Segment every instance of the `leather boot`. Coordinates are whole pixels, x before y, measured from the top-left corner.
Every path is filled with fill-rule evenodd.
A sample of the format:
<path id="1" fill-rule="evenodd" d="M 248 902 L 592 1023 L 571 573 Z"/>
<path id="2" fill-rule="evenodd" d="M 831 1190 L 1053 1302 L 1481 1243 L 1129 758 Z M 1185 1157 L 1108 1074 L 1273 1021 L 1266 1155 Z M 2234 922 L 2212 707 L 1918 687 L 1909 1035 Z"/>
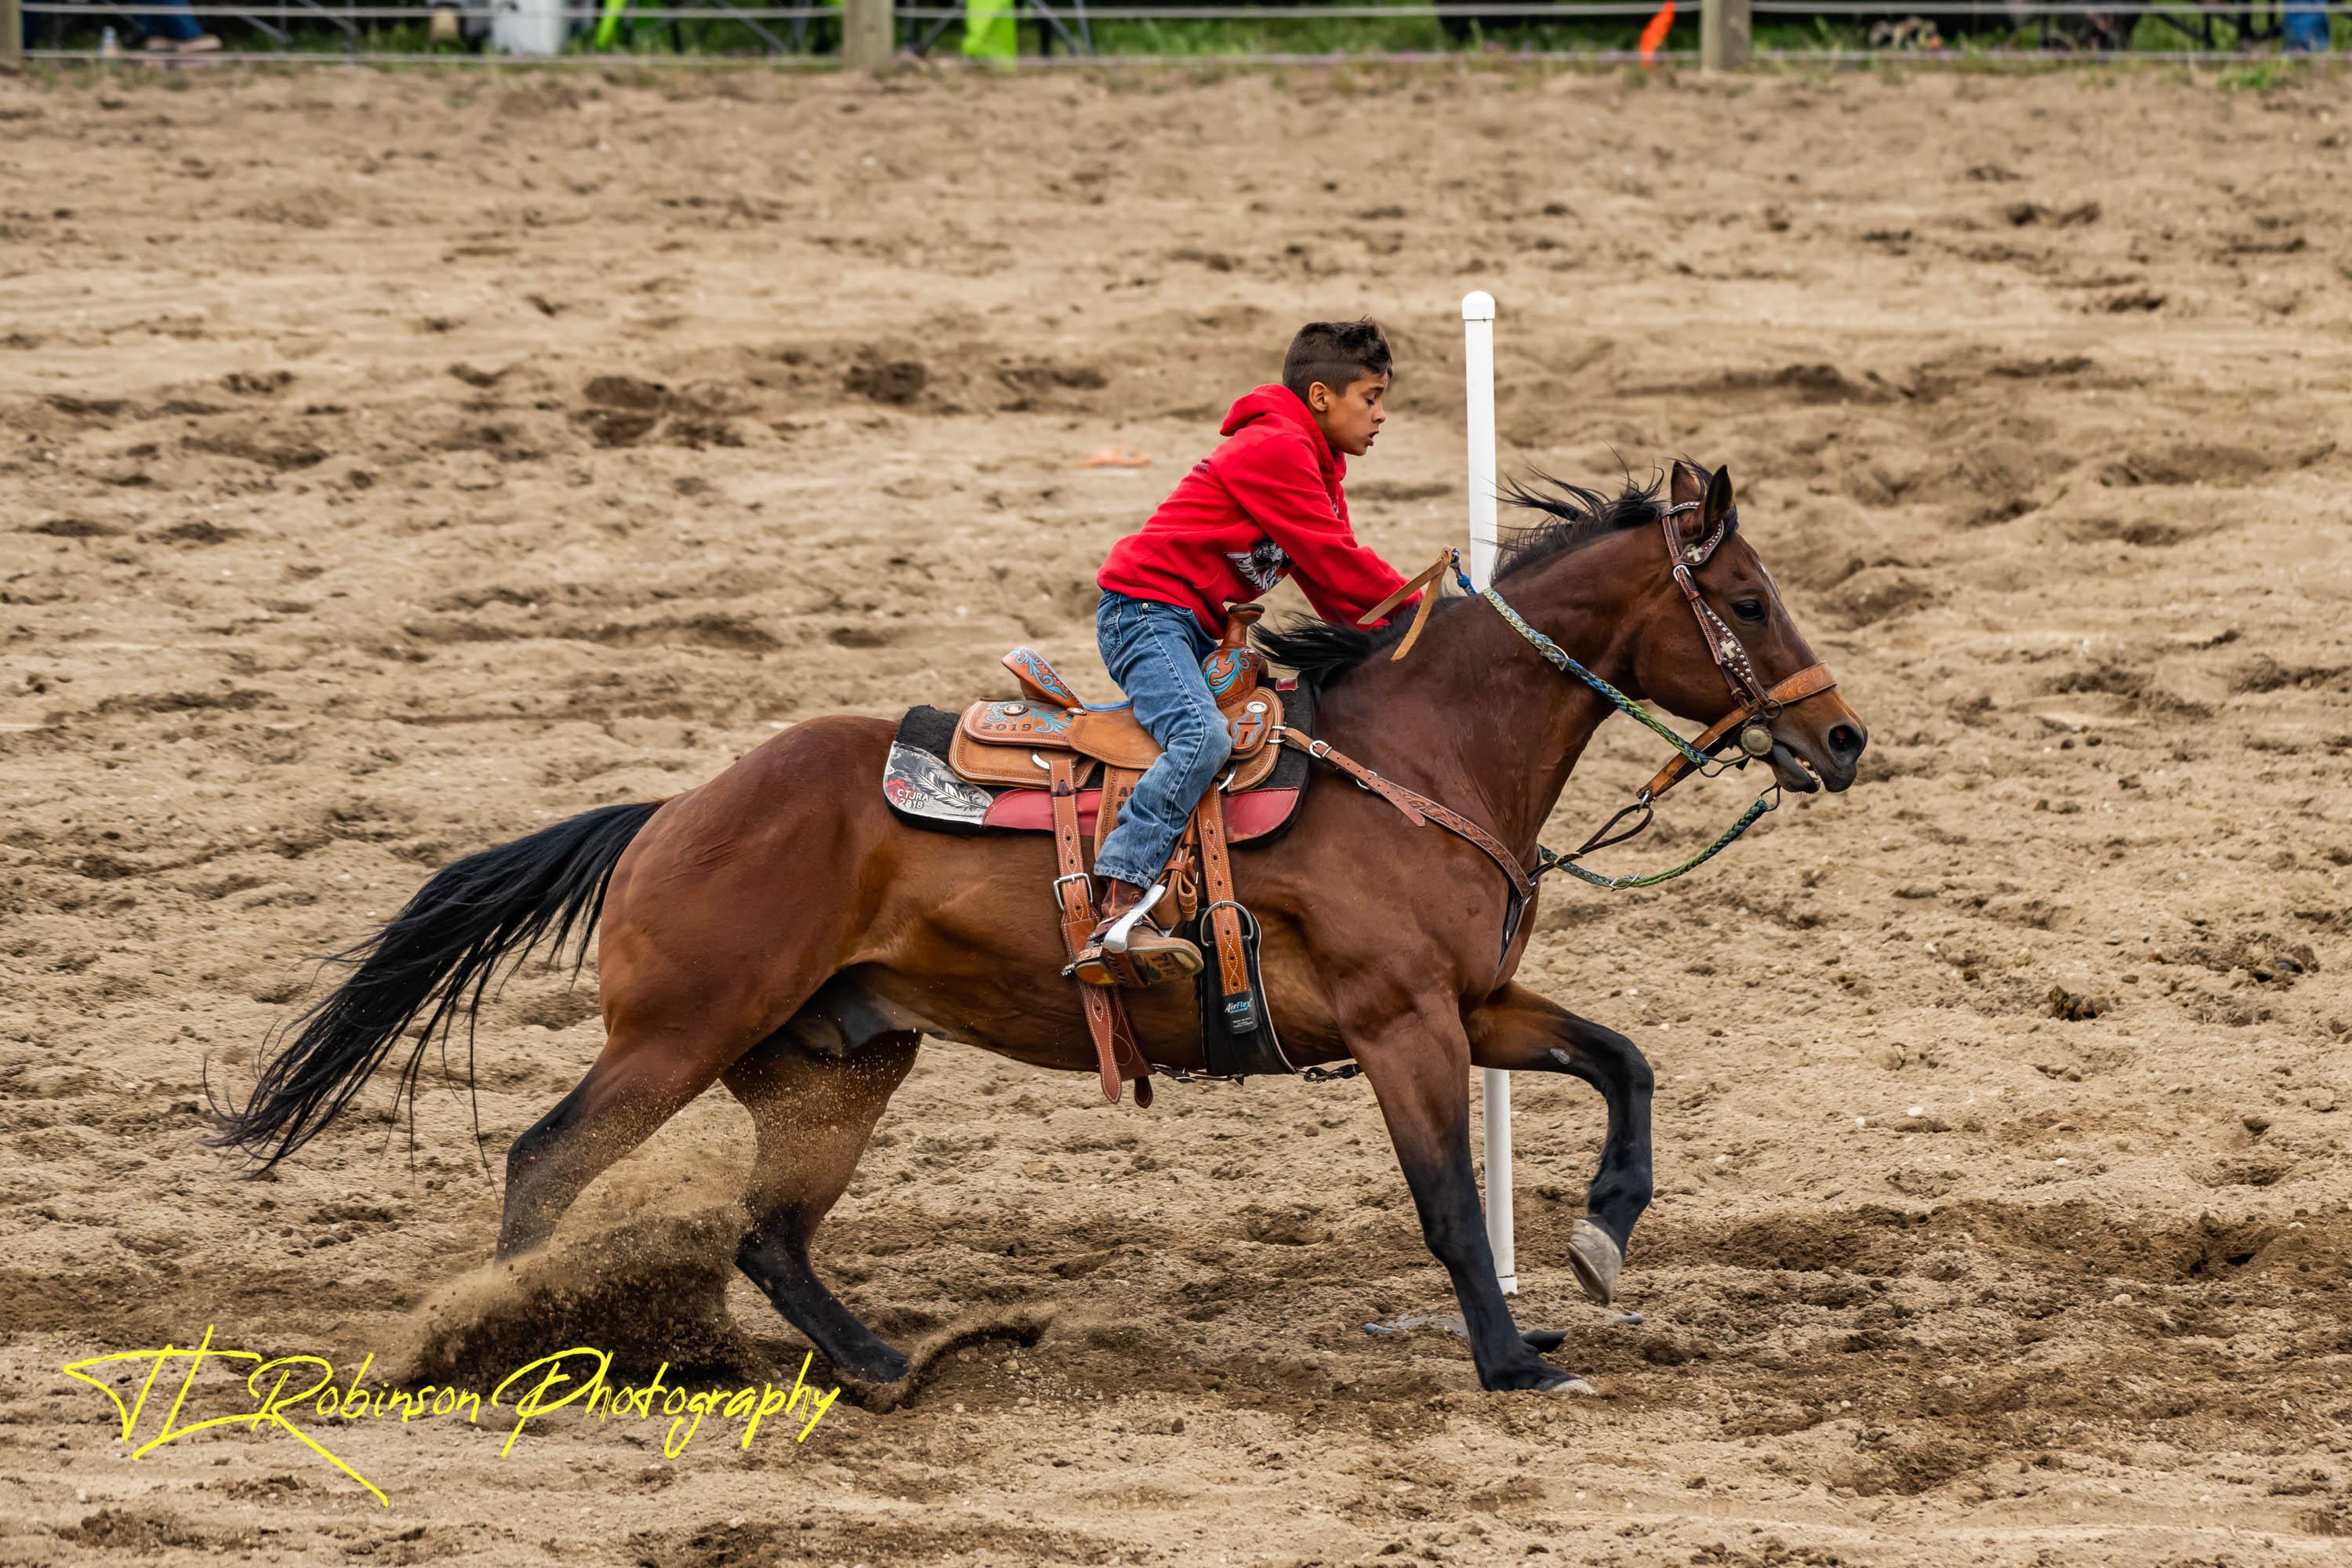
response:
<path id="1" fill-rule="evenodd" d="M 1072 973 L 1083 983 L 1099 985 L 1149 986 L 1165 980 L 1186 978 L 1199 973 L 1204 961 L 1192 942 L 1164 931 L 1152 917 L 1169 903 L 1161 889 L 1143 889 L 1118 879 L 1106 879 L 1101 919 L 1073 963 Z M 1151 910 L 1140 910 L 1148 891 L 1154 895 Z"/>

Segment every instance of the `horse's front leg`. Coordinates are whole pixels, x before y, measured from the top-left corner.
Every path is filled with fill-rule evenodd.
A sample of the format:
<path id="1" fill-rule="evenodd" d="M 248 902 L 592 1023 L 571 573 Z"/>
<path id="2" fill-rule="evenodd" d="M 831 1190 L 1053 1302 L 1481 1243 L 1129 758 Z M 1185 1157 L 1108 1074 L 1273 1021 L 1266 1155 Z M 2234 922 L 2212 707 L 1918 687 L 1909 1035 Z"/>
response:
<path id="1" fill-rule="evenodd" d="M 1460 1304 L 1481 1384 L 1486 1389 L 1547 1389 L 1581 1384 L 1536 1353 L 1519 1335 L 1500 1289 L 1475 1185 L 1468 1132 L 1469 1042 L 1452 997 L 1418 998 L 1394 1016 L 1345 1030 L 1348 1045 L 1376 1094 L 1390 1135 L 1416 1205 L 1425 1244 L 1448 1272 Z"/>
<path id="2" fill-rule="evenodd" d="M 1655 1079 L 1645 1058 L 1627 1037 L 1569 1012 L 1527 988 L 1514 984 L 1467 1019 L 1472 1060 L 1481 1068 L 1512 1071 L 1545 1071 L 1570 1074 L 1592 1084 L 1603 1096 L 1607 1111 L 1607 1130 L 1599 1165 L 1588 1189 L 1588 1215 L 1570 1237 L 1570 1260 L 1588 1297 L 1601 1303 L 1611 1301 L 1633 1227 L 1653 1196 L 1651 1106 Z"/>

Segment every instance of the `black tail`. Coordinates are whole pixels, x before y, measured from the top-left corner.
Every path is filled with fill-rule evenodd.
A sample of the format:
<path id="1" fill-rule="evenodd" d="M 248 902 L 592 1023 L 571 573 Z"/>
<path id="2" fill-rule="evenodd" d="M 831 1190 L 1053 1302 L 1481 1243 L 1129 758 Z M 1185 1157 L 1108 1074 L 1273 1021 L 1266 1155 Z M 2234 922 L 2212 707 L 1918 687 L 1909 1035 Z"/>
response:
<path id="1" fill-rule="evenodd" d="M 473 1015 L 502 960 L 520 959 L 551 932 L 551 964 L 576 931 L 581 942 L 572 972 L 581 967 L 614 868 L 658 805 L 635 804 L 603 807 L 440 869 L 376 934 L 328 960 L 357 967 L 340 987 L 295 1023 L 299 1034 L 264 1066 L 251 1097 L 241 1110 L 214 1109 L 218 1126 L 211 1145 L 241 1149 L 261 1160 L 257 1175 L 304 1145 L 341 1112 L 418 1017 L 425 1013 L 393 1100 L 395 1110 L 404 1089 L 413 1100 L 424 1054 L 436 1032 L 445 1038 L 460 1012 L 467 1018 L 470 1083 Z"/>

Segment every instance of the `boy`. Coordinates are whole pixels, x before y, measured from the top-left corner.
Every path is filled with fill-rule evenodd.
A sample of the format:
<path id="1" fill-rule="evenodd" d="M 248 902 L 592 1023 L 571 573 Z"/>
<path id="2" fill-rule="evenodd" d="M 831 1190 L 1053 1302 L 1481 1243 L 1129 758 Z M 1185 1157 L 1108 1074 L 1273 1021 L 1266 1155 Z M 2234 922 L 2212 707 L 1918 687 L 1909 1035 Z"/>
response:
<path id="1" fill-rule="evenodd" d="M 1391 348 L 1377 323 L 1366 321 L 1307 324 L 1288 346 L 1281 384 L 1260 385 L 1233 405 L 1222 426 L 1223 443 L 1191 470 L 1140 531 L 1115 544 L 1099 574 L 1098 646 L 1109 673 L 1133 701 L 1136 719 L 1164 750 L 1139 781 L 1097 858 L 1096 872 L 1106 880 L 1099 923 L 1079 957 L 1078 973 L 1106 973 L 1098 956 L 1114 926 L 1126 922 L 1126 948 L 1142 972 L 1199 972 L 1200 951 L 1139 907 L 1183 833 L 1190 813 L 1228 761 L 1232 741 L 1200 668 L 1223 626 L 1223 603 L 1253 601 L 1292 574 L 1319 615 L 1349 625 L 1402 584 L 1402 576 L 1354 539 L 1342 488 L 1347 458 L 1366 454 L 1385 420 L 1383 399 L 1391 379 Z"/>

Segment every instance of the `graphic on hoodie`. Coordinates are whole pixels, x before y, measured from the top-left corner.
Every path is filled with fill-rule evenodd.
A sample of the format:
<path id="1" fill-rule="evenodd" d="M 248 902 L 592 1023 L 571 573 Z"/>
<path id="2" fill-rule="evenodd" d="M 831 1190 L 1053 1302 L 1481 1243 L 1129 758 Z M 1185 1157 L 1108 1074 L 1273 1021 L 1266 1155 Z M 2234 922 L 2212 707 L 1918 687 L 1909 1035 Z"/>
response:
<path id="1" fill-rule="evenodd" d="M 1291 563 L 1284 550 L 1271 539 L 1261 539 L 1247 553 L 1225 552 L 1224 557 L 1240 577 L 1248 583 L 1261 595 L 1270 591 L 1290 570 Z"/>

